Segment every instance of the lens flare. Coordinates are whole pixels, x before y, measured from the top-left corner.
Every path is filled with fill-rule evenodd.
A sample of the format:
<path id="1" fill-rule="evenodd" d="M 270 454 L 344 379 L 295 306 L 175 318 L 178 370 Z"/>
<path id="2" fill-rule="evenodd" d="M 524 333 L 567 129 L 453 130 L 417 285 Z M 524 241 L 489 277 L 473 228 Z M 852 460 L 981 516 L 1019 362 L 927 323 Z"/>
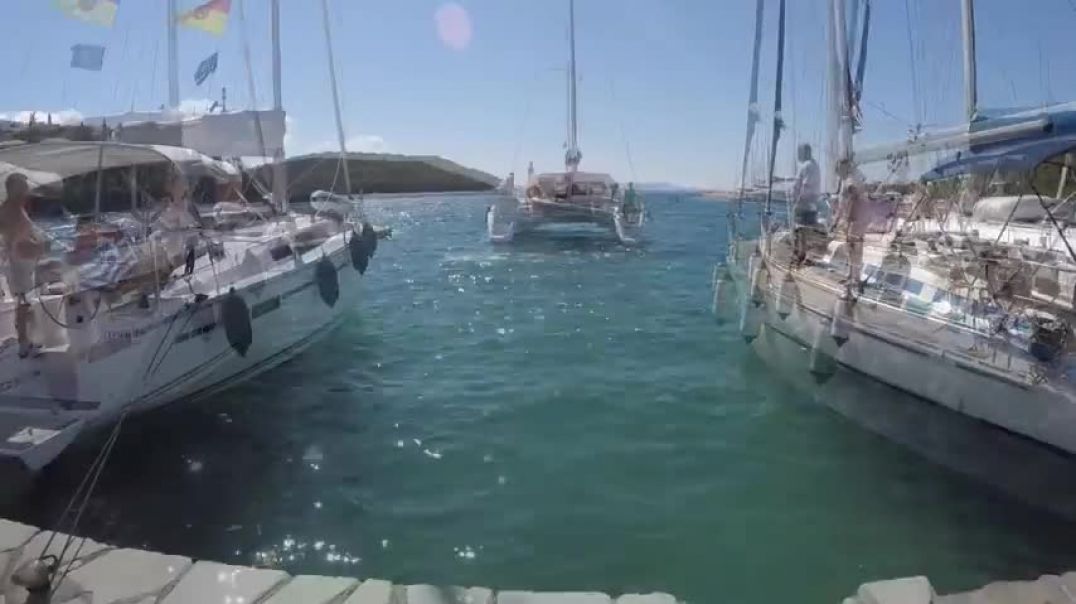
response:
<path id="1" fill-rule="evenodd" d="M 472 27 L 469 15 L 465 8 L 453 1 L 440 6 L 434 14 L 438 36 L 442 43 L 452 50 L 461 51 L 468 47 L 472 38 Z"/>

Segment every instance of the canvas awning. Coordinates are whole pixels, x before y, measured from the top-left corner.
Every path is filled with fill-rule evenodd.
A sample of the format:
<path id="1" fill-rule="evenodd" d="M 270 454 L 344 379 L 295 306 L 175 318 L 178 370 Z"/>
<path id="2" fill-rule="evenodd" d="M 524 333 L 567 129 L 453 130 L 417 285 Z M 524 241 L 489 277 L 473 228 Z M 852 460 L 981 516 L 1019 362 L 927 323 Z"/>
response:
<path id="1" fill-rule="evenodd" d="M 190 149 L 157 145 L 138 145 L 110 142 L 79 142 L 57 141 L 22 145 L 0 149 L 0 164 L 7 170 L 24 172 L 33 181 L 32 173 L 45 180 L 63 179 L 109 169 L 156 164 L 173 164 L 189 176 L 210 176 L 222 182 L 238 180 L 240 174 L 237 168 L 225 162 L 215 160 Z"/>

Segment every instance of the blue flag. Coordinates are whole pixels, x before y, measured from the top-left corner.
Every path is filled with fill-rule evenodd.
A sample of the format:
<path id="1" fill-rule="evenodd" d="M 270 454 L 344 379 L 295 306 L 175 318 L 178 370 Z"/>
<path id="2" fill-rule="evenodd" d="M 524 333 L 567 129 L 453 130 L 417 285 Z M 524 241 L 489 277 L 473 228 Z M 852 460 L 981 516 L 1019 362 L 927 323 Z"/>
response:
<path id="1" fill-rule="evenodd" d="M 212 74 L 217 70 L 218 62 L 218 53 L 215 52 L 214 54 L 202 61 L 198 67 L 194 76 L 196 85 L 200 85 Z"/>
<path id="2" fill-rule="evenodd" d="M 102 70 L 105 46 L 82 44 L 77 44 L 71 47 L 72 53 L 70 67 L 75 68 L 96 71 Z"/>

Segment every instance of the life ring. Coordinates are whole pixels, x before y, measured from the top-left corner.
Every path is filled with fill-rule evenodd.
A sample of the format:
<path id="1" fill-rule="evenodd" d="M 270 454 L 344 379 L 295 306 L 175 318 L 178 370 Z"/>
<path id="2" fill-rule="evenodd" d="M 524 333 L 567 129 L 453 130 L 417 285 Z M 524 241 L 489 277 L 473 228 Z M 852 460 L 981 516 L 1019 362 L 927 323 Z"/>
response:
<path id="1" fill-rule="evenodd" d="M 339 298 L 339 280 L 336 268 L 332 261 L 327 256 L 323 256 L 318 262 L 315 267 L 315 278 L 320 297 L 330 308 L 334 306 Z"/>
<path id="2" fill-rule="evenodd" d="M 253 341 L 253 333 L 250 310 L 243 298 L 237 293 L 235 289 L 231 288 L 228 295 L 224 299 L 221 310 L 226 336 L 230 345 L 240 356 L 245 357 Z"/>

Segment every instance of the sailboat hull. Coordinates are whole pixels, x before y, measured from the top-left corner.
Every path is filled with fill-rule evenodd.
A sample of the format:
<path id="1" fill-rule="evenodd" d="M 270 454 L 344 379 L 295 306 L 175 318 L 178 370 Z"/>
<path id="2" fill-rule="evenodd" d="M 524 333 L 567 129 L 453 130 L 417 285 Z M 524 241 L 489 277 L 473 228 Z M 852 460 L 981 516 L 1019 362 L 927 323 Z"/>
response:
<path id="1" fill-rule="evenodd" d="M 784 319 L 777 314 L 780 285 L 788 273 L 787 265 L 769 261 L 768 268 L 775 273 L 764 293 L 762 332 L 769 343 L 781 338 L 797 346 L 808 359 L 821 333 L 831 339 L 834 320 L 844 321 L 843 341 L 825 351 L 842 371 L 851 371 L 918 398 L 1072 454 L 1076 453 L 1076 398 L 1071 390 L 1058 383 L 1041 379 L 1035 363 L 1024 355 L 994 351 L 987 352 L 979 335 L 911 314 L 885 301 L 861 297 L 848 317 L 834 317 L 835 302 L 843 291 L 834 280 L 812 278 L 809 272 L 794 271 L 791 275 L 798 289 L 798 300 Z M 747 248 L 737 255 L 744 260 L 731 264 L 731 272 L 741 296 L 750 288 L 746 264 Z M 764 346 L 756 349 L 764 359 L 769 360 Z"/>
<path id="2" fill-rule="evenodd" d="M 0 457 L 11 458 L 31 470 L 37 470 L 50 462 L 84 430 L 114 422 L 122 413 L 147 411 L 173 402 L 197 400 L 255 377 L 292 358 L 340 324 L 359 299 L 362 278 L 349 253 L 350 232 L 338 232 L 314 248 L 275 263 L 266 252 L 275 242 L 270 237 L 261 245 L 240 241 L 225 245 L 225 258 L 197 269 L 190 283 L 181 282 L 161 292 L 160 300 L 146 308 L 129 307 L 101 312 L 81 330 L 69 329 L 67 346 L 34 359 L 16 359 L 11 348 L 0 353 L 0 367 L 4 372 L 0 394 Z M 204 292 L 196 298 L 190 291 Z"/>

